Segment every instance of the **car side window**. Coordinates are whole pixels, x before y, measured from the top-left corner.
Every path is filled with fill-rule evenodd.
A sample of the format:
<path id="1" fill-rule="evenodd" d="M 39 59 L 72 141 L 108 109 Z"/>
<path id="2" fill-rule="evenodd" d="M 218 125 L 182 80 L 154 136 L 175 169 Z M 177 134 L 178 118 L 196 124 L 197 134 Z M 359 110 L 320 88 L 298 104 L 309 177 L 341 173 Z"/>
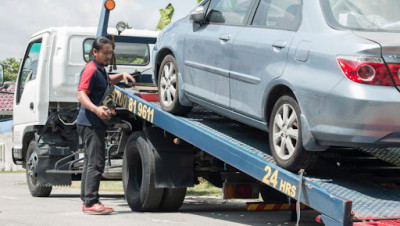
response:
<path id="1" fill-rule="evenodd" d="M 211 0 L 206 16 L 206 23 L 214 23 L 230 25 L 242 25 L 247 14 L 251 6 L 252 0 Z"/>
<path id="2" fill-rule="evenodd" d="M 300 24 L 301 20 L 301 14 L 302 4 L 301 0 L 261 0 L 258 7 L 252 22 L 252 26 L 264 27 L 273 29 L 292 30 L 292 31 L 297 30 Z"/>
<path id="3" fill-rule="evenodd" d="M 29 44 L 28 50 L 24 58 L 23 63 L 22 70 L 20 71 L 16 93 L 16 102 L 19 103 L 22 94 L 26 83 L 31 80 L 32 80 L 36 78 L 38 63 L 42 41 L 41 39 L 40 39 Z"/>

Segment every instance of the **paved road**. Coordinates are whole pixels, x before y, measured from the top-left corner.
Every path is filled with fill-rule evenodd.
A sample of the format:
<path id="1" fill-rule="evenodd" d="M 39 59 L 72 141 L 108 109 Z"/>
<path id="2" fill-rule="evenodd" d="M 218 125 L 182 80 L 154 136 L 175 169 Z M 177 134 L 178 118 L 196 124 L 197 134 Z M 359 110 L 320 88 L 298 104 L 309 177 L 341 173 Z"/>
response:
<path id="1" fill-rule="evenodd" d="M 198 225 L 230 225 L 294 225 L 289 219 L 289 211 L 283 211 L 264 212 L 258 211 L 245 211 L 245 201 L 228 201 L 217 198 L 211 198 L 190 196 L 186 197 L 185 201 L 179 212 L 173 213 L 146 213 L 132 212 L 126 203 L 122 193 L 102 193 L 101 198 L 102 202 L 114 208 L 115 214 L 104 216 L 86 215 L 81 212 L 81 202 L 79 198 L 79 189 L 63 188 L 55 188 L 49 198 L 35 198 L 31 196 L 28 190 L 25 179 L 25 174 L 14 174 L 0 173 L 0 226 L 7 226 L 12 225 L 21 226 L 34 225 L 47 226 L 99 225 L 117 225 L 121 226 L 128 225 L 144 225 L 148 226 L 153 225 L 189 225 L 193 226 Z M 300 225 L 320 225 L 315 222 L 316 212 L 312 211 L 302 211 Z"/>

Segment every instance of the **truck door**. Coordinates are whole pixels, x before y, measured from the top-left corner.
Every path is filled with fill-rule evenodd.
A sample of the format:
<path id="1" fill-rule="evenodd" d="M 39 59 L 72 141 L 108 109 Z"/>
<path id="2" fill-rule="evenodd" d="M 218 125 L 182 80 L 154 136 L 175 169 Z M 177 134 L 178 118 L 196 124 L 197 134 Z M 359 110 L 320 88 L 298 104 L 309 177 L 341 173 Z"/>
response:
<path id="1" fill-rule="evenodd" d="M 33 123 L 36 121 L 35 112 L 37 112 L 37 93 L 39 88 L 40 90 L 40 85 L 36 79 L 37 75 L 40 54 L 42 45 L 42 38 L 33 41 L 29 44 L 23 60 L 23 62 L 18 75 L 17 84 L 15 92 L 15 97 L 13 110 L 14 114 L 13 121 L 14 119 L 14 125 L 18 125 L 28 123 Z"/>

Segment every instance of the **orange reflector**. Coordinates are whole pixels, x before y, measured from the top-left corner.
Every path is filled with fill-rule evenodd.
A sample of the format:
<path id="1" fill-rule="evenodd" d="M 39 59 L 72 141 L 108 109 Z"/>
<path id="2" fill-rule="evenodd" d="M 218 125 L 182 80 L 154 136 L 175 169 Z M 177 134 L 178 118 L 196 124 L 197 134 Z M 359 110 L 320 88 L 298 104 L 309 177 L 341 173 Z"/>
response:
<path id="1" fill-rule="evenodd" d="M 180 144 L 180 139 L 178 138 L 174 138 L 173 140 L 174 144 Z"/>
<path id="2" fill-rule="evenodd" d="M 105 8 L 108 10 L 113 10 L 115 8 L 115 4 L 114 0 L 107 0 L 105 3 Z"/>

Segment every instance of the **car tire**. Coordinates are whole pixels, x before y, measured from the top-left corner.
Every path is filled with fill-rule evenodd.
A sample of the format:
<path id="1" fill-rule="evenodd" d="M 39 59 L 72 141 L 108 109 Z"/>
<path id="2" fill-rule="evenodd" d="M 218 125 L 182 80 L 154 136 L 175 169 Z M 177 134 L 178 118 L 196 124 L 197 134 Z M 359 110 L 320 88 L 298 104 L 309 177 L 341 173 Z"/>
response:
<path id="1" fill-rule="evenodd" d="M 273 156 L 278 165 L 290 171 L 296 172 L 301 169 L 311 169 L 316 160 L 317 154 L 318 153 L 306 151 L 303 146 L 300 116 L 301 112 L 299 105 L 292 95 L 284 95 L 278 99 L 273 108 L 269 125 L 269 144 Z"/>
<path id="2" fill-rule="evenodd" d="M 158 87 L 159 101 L 162 109 L 167 112 L 177 115 L 186 115 L 191 111 L 192 107 L 190 106 L 183 106 L 179 101 L 179 96 L 178 75 L 179 73 L 177 63 L 173 55 L 166 55 L 163 60 L 160 67 L 158 77 Z"/>
<path id="3" fill-rule="evenodd" d="M 163 188 L 155 188 L 154 178 L 155 176 L 155 161 L 153 152 L 149 149 L 146 137 L 143 131 L 139 131 L 131 134 L 126 144 L 126 147 L 123 158 L 122 175 L 123 187 L 126 199 L 129 206 L 133 211 L 138 211 L 142 212 L 158 210 L 163 196 L 164 190 Z"/>
<path id="4" fill-rule="evenodd" d="M 38 164 L 39 159 L 37 154 L 39 149 L 37 144 L 34 140 L 30 142 L 30 143 L 27 150 L 26 161 L 26 175 L 28 187 L 30 192 L 33 197 L 48 197 L 50 194 L 52 190 L 52 186 L 49 186 L 39 185 L 37 181 L 38 174 L 37 169 L 38 171 Z"/>

